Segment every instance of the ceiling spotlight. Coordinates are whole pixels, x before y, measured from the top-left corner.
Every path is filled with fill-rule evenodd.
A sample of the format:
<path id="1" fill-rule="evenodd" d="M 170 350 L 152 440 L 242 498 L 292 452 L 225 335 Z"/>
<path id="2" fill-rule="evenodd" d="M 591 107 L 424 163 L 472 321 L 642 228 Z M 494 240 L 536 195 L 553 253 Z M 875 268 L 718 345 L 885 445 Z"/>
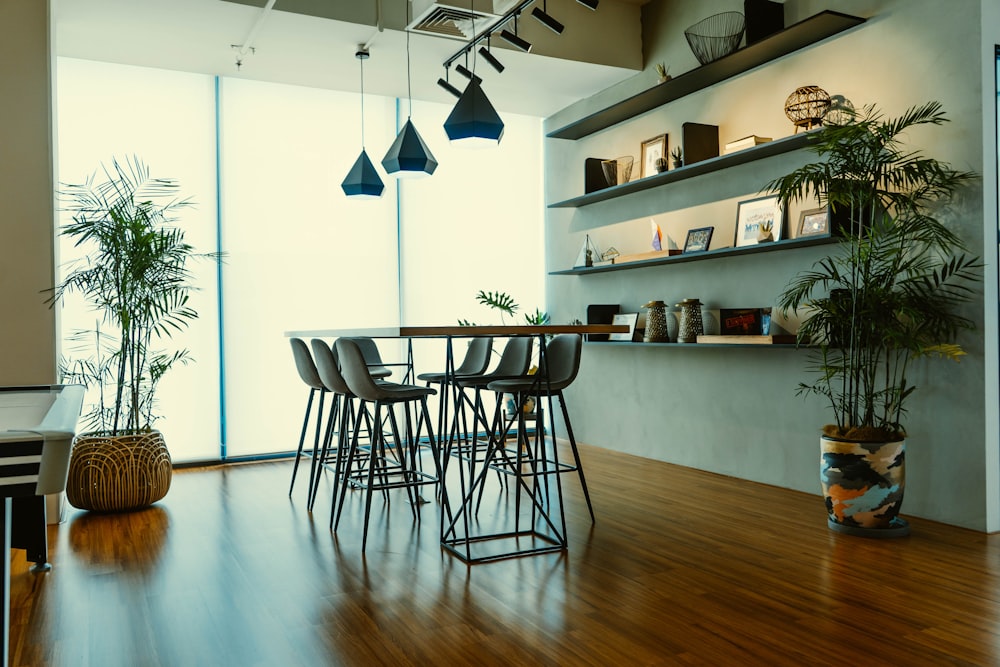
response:
<path id="1" fill-rule="evenodd" d="M 506 67 L 495 57 L 491 53 L 485 46 L 479 47 L 479 53 L 487 63 L 495 69 L 498 73 L 502 73 Z"/>
<path id="2" fill-rule="evenodd" d="M 516 34 L 504 29 L 500 32 L 499 36 L 513 46 L 525 52 L 531 52 L 532 44 L 521 38 Z"/>
<path id="3" fill-rule="evenodd" d="M 577 0 L 578 3 L 584 6 L 593 11 L 597 9 L 600 0 Z"/>
<path id="4" fill-rule="evenodd" d="M 446 80 L 440 77 L 437 82 L 438 85 L 453 95 L 457 98 L 461 97 L 461 91 L 455 87 Z"/>
<path id="5" fill-rule="evenodd" d="M 475 80 L 479 83 L 482 83 L 482 78 L 476 75 L 471 71 L 464 66 L 460 64 L 456 66 L 456 72 L 467 78 L 471 80 Z"/>
<path id="6" fill-rule="evenodd" d="M 543 9 L 535 6 L 532 11 L 532 16 L 545 26 L 557 34 L 561 34 L 564 29 L 564 25 L 547 13 L 546 3 L 543 3 Z"/>

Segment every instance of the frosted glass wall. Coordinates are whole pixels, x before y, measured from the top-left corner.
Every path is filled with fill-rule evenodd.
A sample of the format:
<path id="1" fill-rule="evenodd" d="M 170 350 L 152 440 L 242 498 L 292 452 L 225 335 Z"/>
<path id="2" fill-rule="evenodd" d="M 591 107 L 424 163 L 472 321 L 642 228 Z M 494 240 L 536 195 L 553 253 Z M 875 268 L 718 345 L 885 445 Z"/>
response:
<path id="1" fill-rule="evenodd" d="M 190 197 L 197 205 L 184 210 L 180 224 L 186 232 L 186 239 L 199 251 L 208 252 L 216 250 L 216 215 L 214 97 L 213 78 L 201 75 L 59 58 L 57 62 L 57 93 L 58 171 L 60 183 L 80 183 L 117 157 L 139 156 L 151 169 L 151 176 L 177 179 L 182 196 Z M 193 266 L 199 291 L 193 294 L 191 304 L 200 314 L 187 331 L 176 335 L 168 344 L 188 348 L 197 362 L 173 368 L 160 383 L 158 411 L 164 417 L 153 425 L 162 431 L 174 460 L 218 458 L 220 435 L 219 369 L 216 266 L 210 261 Z M 63 337 L 77 329 L 94 329 L 95 316 L 78 300 L 69 300 L 61 312 Z M 67 239 L 60 241 L 60 254 L 64 264 L 78 253 Z"/>
<path id="2" fill-rule="evenodd" d="M 356 94 L 223 78 L 221 88 L 222 242 L 228 257 L 223 269 L 227 456 L 237 456 L 295 449 L 308 392 L 296 373 L 285 330 L 397 325 L 399 321 L 395 188 L 388 185 L 381 200 L 360 200 L 344 196 L 340 184 L 360 152 L 360 104 Z M 366 149 L 376 163 L 394 137 L 395 100 L 366 96 Z"/>

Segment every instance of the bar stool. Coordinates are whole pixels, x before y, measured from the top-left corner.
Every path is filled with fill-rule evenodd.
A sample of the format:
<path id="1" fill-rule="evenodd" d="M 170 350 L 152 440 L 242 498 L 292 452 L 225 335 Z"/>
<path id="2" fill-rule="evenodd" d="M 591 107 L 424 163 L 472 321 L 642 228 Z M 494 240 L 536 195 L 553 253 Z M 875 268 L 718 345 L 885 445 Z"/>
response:
<path id="1" fill-rule="evenodd" d="M 362 410 L 357 414 L 355 410 L 355 396 L 351 391 L 339 369 L 339 364 L 333 348 L 322 339 L 311 339 L 311 347 L 318 374 L 326 389 L 334 395 L 334 401 L 330 410 L 324 435 L 321 452 L 314 452 L 311 472 L 310 495 L 308 507 L 311 512 L 314 505 L 318 486 L 319 476 L 331 457 L 335 455 L 333 499 L 337 498 L 338 486 L 342 479 L 342 459 L 347 443 L 347 434 L 352 428 L 355 420 L 366 419 L 369 438 L 372 426 L 366 410 Z M 339 415 L 339 423 L 336 429 L 337 437 L 337 446 L 331 449 L 335 424 Z"/>
<path id="2" fill-rule="evenodd" d="M 340 370 L 350 391 L 362 401 L 374 404 L 374 428 L 366 478 L 357 480 L 357 485 L 365 490 L 365 513 L 362 543 L 362 553 L 366 546 L 373 490 L 406 489 L 414 519 L 419 520 L 414 494 L 417 487 L 438 482 L 439 476 L 426 473 L 420 470 L 417 464 L 417 443 L 420 437 L 420 430 L 413 431 L 412 404 L 419 403 L 422 421 L 427 427 L 428 437 L 437 468 L 438 452 L 427 409 L 427 397 L 437 393 L 433 388 L 376 382 L 370 374 L 361 350 L 355 340 L 340 338 L 334 346 L 340 362 Z M 343 473 L 345 478 L 349 477 L 358 453 L 359 421 L 356 420 Z M 334 514 L 331 518 L 332 530 L 337 531 L 348 484 L 340 484 L 340 494 Z M 398 405 L 403 405 L 405 412 L 405 441 L 402 436 L 394 409 Z M 385 408 L 394 441 L 387 443 L 385 431 L 380 427 Z"/>
<path id="3" fill-rule="evenodd" d="M 453 372 L 453 378 L 473 376 L 484 374 L 489 366 L 492 354 L 493 337 L 477 337 L 471 339 L 462 362 Z M 445 393 L 449 388 L 445 386 L 447 375 L 446 371 L 420 373 L 417 377 L 418 380 L 423 381 L 429 386 L 436 384 L 441 385 L 441 399 L 439 403 L 437 433 L 441 439 L 445 431 L 447 397 Z"/>
<path id="4" fill-rule="evenodd" d="M 373 339 L 369 337 L 351 337 L 350 340 L 353 340 L 357 344 L 368 367 L 370 375 L 376 379 L 383 379 L 391 376 L 392 370 L 386 366 L 382 359 L 377 345 Z"/>
<path id="5" fill-rule="evenodd" d="M 581 359 L 582 337 L 577 334 L 560 334 L 547 343 L 544 357 L 541 361 L 539 375 L 530 375 L 515 379 L 500 379 L 489 383 L 488 388 L 493 391 L 510 393 L 516 396 L 518 431 L 518 455 L 522 444 L 526 442 L 525 431 L 525 416 L 522 407 L 529 396 L 539 399 L 536 404 L 537 423 L 535 435 L 544 425 L 541 409 L 541 398 L 546 398 L 549 412 L 553 459 L 549 459 L 544 447 L 537 454 L 541 459 L 534 461 L 531 465 L 540 466 L 543 471 L 552 465 L 554 474 L 577 471 L 592 521 L 596 521 L 581 461 L 564 398 L 563 390 L 570 386 L 577 376 Z M 555 427 L 552 405 L 553 397 L 557 398 L 561 409 L 571 449 L 575 464 L 560 463 L 555 448 Z M 507 422 L 504 434 L 498 442 L 502 442 L 514 419 L 512 416 Z M 520 466 L 515 466 L 515 474 L 521 474 Z M 561 494 L 559 500 L 561 506 Z"/>
<path id="6" fill-rule="evenodd" d="M 290 342 L 297 371 L 301 379 L 310 389 L 294 464 L 289 491 L 289 497 L 292 494 L 301 457 L 303 456 L 303 450 L 306 433 L 314 398 L 318 391 L 320 397 L 316 423 L 315 439 L 313 451 L 317 450 L 319 445 L 323 411 L 324 397 L 327 389 L 319 375 L 308 347 L 302 339 L 292 337 Z M 311 493 L 311 481 L 310 479 L 310 495 Z"/>
<path id="7" fill-rule="evenodd" d="M 533 344 L 533 338 L 528 336 L 519 336 L 508 339 L 497 365 L 491 372 L 473 375 L 456 377 L 455 382 L 461 389 L 473 389 L 473 398 L 469 399 L 463 390 L 461 396 L 463 401 L 462 422 L 467 425 L 464 408 L 469 405 L 473 413 L 473 434 L 470 442 L 461 442 L 457 452 L 446 452 L 445 455 L 469 456 L 470 475 L 474 474 L 474 466 L 477 454 L 478 428 L 480 423 L 489 437 L 494 437 L 498 432 L 501 425 L 497 417 L 502 400 L 502 391 L 495 394 L 498 409 L 491 424 L 488 419 L 482 397 L 482 393 L 491 382 L 508 379 L 515 379 L 524 376 L 530 367 Z M 463 430 L 468 431 L 467 426 Z"/>

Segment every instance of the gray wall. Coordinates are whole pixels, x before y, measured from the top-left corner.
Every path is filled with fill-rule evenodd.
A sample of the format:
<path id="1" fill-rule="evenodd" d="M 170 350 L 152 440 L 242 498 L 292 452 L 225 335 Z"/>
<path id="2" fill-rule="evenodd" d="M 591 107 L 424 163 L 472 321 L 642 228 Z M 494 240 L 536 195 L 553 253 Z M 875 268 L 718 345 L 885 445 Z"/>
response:
<path id="1" fill-rule="evenodd" d="M 48 0 L 4 0 L 0 5 L 0 89 L 3 101 L 0 105 L 0 385 L 41 384 L 54 382 L 56 374 L 55 312 L 45 305 L 42 291 L 52 286 L 54 271 L 54 230 L 51 69 L 51 48 Z"/>
<path id="2" fill-rule="evenodd" d="M 929 0 L 865 0 L 834 2 L 787 2 L 786 25 L 828 8 L 870 18 L 863 26 L 581 140 L 546 139 L 546 202 L 582 194 L 584 157 L 636 156 L 643 140 L 667 131 L 671 147 L 678 144 L 683 121 L 718 124 L 722 143 L 751 134 L 777 138 L 794 132 L 782 110 L 785 99 L 796 87 L 812 83 L 861 105 L 875 102 L 890 116 L 930 100 L 941 100 L 952 124 L 910 134 L 911 143 L 961 168 L 983 171 L 983 66 L 979 3 Z M 818 432 L 829 419 L 822 401 L 796 397 L 795 388 L 804 376 L 805 351 L 778 349 L 753 349 L 606 347 L 587 345 L 581 375 L 570 394 L 577 436 L 581 441 L 754 481 L 818 493 Z M 970 355 L 962 364 L 939 361 L 922 362 L 913 375 L 920 388 L 905 423 L 910 433 L 906 513 L 982 530 L 988 529 L 986 488 L 996 471 L 985 469 L 987 447 L 984 328 L 961 339 Z M 548 209 L 546 222 L 548 271 L 571 267 L 586 233 L 602 248 L 613 245 L 624 253 L 650 251 L 650 217 L 681 247 L 689 228 L 714 225 L 713 249 L 733 244 L 736 202 L 756 195 L 766 182 L 809 159 L 808 153 L 773 158 L 579 209 Z M 583 318 L 587 303 L 621 303 L 625 311 L 636 311 L 651 298 L 674 303 L 686 297 L 698 297 L 711 308 L 770 306 L 789 279 L 825 253 L 820 247 L 584 276 L 548 276 L 546 300 L 555 322 Z M 655 83 L 654 62 L 665 61 L 675 76 L 697 65 L 682 34 L 683 28 L 714 12 L 742 8 L 739 1 L 653 2 L 644 11 L 645 73 L 556 114 L 545 122 L 548 131 Z M 983 201 L 996 202 L 992 182 L 953 222 L 974 252 L 983 252 Z M 983 324 L 983 304 L 980 298 L 969 314 Z M 795 224 L 797 208 L 786 218 Z M 817 502 L 817 521 L 824 511 Z"/>

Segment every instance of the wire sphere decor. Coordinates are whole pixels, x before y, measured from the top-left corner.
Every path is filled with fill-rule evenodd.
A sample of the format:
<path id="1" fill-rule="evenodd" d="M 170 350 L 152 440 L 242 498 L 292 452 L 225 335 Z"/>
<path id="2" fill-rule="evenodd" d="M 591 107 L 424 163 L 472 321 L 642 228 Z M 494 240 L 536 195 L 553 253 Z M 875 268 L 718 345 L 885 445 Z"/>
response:
<path id="1" fill-rule="evenodd" d="M 798 87 L 785 101 L 784 110 L 787 117 L 792 121 L 796 128 L 796 132 L 801 128 L 807 130 L 820 126 L 824 116 L 832 103 L 831 96 L 824 90 L 814 85 Z"/>
<path id="2" fill-rule="evenodd" d="M 745 16 L 739 12 L 723 12 L 703 19 L 686 29 L 684 33 L 689 45 L 699 62 L 704 65 L 719 59 L 731 53 L 737 49 L 742 39 L 745 29 Z"/>

